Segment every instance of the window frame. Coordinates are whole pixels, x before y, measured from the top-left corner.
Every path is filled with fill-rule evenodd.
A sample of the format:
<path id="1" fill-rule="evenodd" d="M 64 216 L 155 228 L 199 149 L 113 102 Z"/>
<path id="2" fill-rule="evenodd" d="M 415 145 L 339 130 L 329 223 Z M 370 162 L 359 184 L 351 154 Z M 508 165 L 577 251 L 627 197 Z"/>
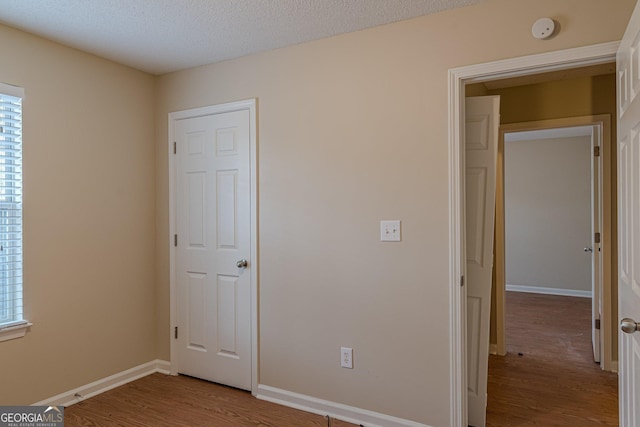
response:
<path id="1" fill-rule="evenodd" d="M 25 336 L 28 329 L 32 324 L 25 319 L 22 313 L 18 317 L 4 322 L 0 326 L 0 342 L 23 337 Z M 24 101 L 24 89 L 20 87 L 0 82 L 0 94 L 19 98 Z M 20 296 L 19 300 L 22 307 L 24 307 L 24 298 L 23 291 L 25 282 L 21 281 L 19 291 Z M 22 216 L 21 200 L 20 202 L 1 202 L 0 205 L 5 205 L 15 207 L 20 205 L 20 215 Z M 22 248 L 23 242 L 23 235 L 22 237 L 23 227 L 21 220 L 20 222 L 20 248 Z M 7 311 L 16 313 L 18 305 L 12 302 L 12 307 L 8 307 Z M 23 271 L 23 264 L 22 251 L 21 249 L 20 267 Z M 20 120 L 20 127 L 22 128 L 24 120 Z M 22 173 L 20 173 L 20 184 L 22 184 Z"/>

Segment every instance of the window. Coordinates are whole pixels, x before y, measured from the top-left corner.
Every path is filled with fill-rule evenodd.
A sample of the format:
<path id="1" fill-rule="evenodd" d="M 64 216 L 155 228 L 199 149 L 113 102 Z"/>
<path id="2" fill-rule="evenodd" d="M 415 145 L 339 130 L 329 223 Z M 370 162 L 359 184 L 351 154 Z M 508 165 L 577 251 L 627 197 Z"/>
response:
<path id="1" fill-rule="evenodd" d="M 0 83 L 0 341 L 24 336 L 26 329 L 29 325 L 23 318 L 23 286 L 22 233 L 22 107 L 23 89 Z"/>

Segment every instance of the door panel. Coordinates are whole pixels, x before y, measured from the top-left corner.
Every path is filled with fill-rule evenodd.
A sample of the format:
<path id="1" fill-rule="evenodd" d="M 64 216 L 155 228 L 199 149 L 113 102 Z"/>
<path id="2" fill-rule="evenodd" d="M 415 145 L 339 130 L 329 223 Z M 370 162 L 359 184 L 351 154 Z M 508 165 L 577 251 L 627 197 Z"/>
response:
<path id="1" fill-rule="evenodd" d="M 478 297 L 467 297 L 467 323 L 468 345 L 468 358 L 467 362 L 468 370 L 468 387 L 469 393 L 476 396 L 480 395 L 480 375 L 482 359 L 480 356 L 481 350 L 480 341 L 482 320 L 481 313 L 482 299 Z"/>
<path id="2" fill-rule="evenodd" d="M 189 320 L 187 331 L 189 335 L 187 344 L 190 349 L 193 349 L 206 351 L 205 326 L 201 319 L 203 319 L 206 312 L 207 300 L 206 296 L 207 284 L 207 275 L 199 273 L 187 273 L 188 277 L 188 284 L 189 306 L 185 307 L 186 315 Z"/>
<path id="3" fill-rule="evenodd" d="M 236 249 L 237 221 L 237 214 L 236 210 L 237 202 L 237 170 L 217 171 L 217 222 L 216 226 L 217 230 L 217 248 Z"/>
<path id="4" fill-rule="evenodd" d="M 218 340 L 218 346 L 217 350 L 218 354 L 238 358 L 237 337 L 236 333 L 237 327 L 238 312 L 237 305 L 238 283 L 239 281 L 237 277 L 219 275 L 217 288 L 218 292 L 217 298 L 218 304 L 217 310 Z"/>
<path id="5" fill-rule="evenodd" d="M 466 179 L 467 189 L 467 195 L 466 228 L 467 232 L 466 236 L 467 242 L 467 262 L 472 263 L 479 268 L 486 267 L 483 261 L 484 256 L 485 238 L 484 233 L 485 209 L 487 193 L 487 167 L 467 167 L 467 175 Z"/>
<path id="6" fill-rule="evenodd" d="M 250 175 L 250 111 L 243 110 L 175 120 L 176 156 L 176 228 L 177 232 L 176 265 L 176 312 L 178 331 L 177 372 L 240 388 L 251 390 L 251 263 L 245 268 L 235 265 L 240 260 L 250 258 L 251 250 Z"/>
<path id="7" fill-rule="evenodd" d="M 201 172 L 187 173 L 188 187 L 188 196 L 186 202 L 187 202 L 189 239 L 188 242 L 190 248 L 199 247 L 205 247 L 205 214 L 204 210 L 205 206 L 205 174 Z"/>
<path id="8" fill-rule="evenodd" d="M 484 426 L 486 421 L 487 386 L 492 273 L 496 178 L 496 167 L 499 121 L 499 96 L 466 98 L 465 157 L 466 175 L 465 190 L 465 209 L 466 225 L 465 234 L 467 267 L 467 352 L 468 404 L 469 424 L 478 427 Z"/>
<path id="9" fill-rule="evenodd" d="M 640 4 L 637 4 L 617 53 L 617 69 L 619 86 L 618 99 L 618 177 L 619 277 L 619 317 L 640 321 L 640 138 L 640 98 L 636 97 L 640 89 L 640 79 L 638 50 L 640 46 Z M 640 332 L 620 334 L 619 379 L 620 425 L 624 427 L 640 426 Z"/>

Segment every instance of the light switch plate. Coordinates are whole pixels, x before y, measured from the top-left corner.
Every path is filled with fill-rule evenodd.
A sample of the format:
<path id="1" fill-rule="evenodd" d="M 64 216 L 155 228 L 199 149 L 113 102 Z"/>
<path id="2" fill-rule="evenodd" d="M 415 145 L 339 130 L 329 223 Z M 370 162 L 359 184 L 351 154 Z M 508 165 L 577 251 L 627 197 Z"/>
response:
<path id="1" fill-rule="evenodd" d="M 380 223 L 380 241 L 386 241 L 397 242 L 401 241 L 401 220 L 381 220 Z"/>
<path id="2" fill-rule="evenodd" d="M 341 347 L 341 366 L 342 368 L 353 369 L 353 348 Z"/>

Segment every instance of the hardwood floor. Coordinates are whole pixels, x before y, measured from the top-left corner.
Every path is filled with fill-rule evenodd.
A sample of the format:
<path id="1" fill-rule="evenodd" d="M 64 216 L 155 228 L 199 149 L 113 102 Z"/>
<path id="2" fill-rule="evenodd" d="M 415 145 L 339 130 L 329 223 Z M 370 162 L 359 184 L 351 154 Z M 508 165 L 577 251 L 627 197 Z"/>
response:
<path id="1" fill-rule="evenodd" d="M 184 376 L 169 376 L 156 373 L 73 405 L 65 409 L 65 427 L 88 426 L 121 426 L 125 427 L 162 426 L 188 427 L 205 426 L 329 426 L 328 421 L 325 417 L 274 404 L 254 398 L 247 392 Z M 331 427 L 355 426 L 335 419 L 331 421 Z"/>
<path id="2" fill-rule="evenodd" d="M 594 361 L 591 346 L 591 299 L 568 297 L 507 292 L 507 356 L 489 356 L 487 426 L 581 426 L 618 426 L 617 374 L 602 371 Z"/>

